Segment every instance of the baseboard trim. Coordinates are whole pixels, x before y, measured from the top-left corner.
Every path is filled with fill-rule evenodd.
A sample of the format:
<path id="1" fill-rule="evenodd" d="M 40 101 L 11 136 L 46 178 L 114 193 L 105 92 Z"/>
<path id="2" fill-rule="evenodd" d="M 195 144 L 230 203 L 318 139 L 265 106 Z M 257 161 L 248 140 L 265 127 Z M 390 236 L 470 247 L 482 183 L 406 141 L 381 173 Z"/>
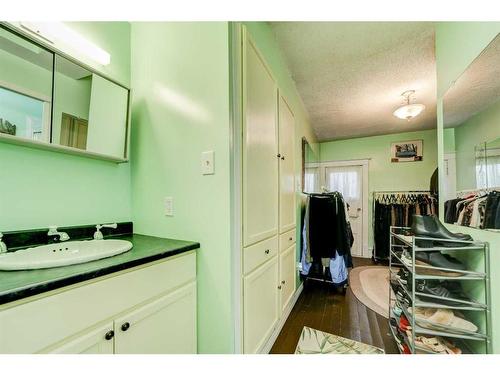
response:
<path id="1" fill-rule="evenodd" d="M 291 312 L 297 301 L 304 288 L 303 282 L 297 289 L 294 294 L 289 304 L 285 310 L 282 316 L 278 322 L 273 332 L 267 341 L 258 353 L 263 354 L 269 354 L 269 353 L 284 325 Z"/>

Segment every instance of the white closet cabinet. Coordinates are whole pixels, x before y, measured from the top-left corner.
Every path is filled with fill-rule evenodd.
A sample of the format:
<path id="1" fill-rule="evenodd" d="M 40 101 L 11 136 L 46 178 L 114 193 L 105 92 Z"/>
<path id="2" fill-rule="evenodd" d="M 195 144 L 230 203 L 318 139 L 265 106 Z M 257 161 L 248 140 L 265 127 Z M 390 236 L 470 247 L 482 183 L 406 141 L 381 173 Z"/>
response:
<path id="1" fill-rule="evenodd" d="M 280 270 L 279 272 L 280 288 L 280 314 L 284 311 L 290 302 L 292 298 L 295 291 L 295 286 L 296 282 L 295 277 L 296 274 L 295 269 L 295 244 L 290 246 L 287 250 L 280 254 L 279 266 Z"/>
<path id="2" fill-rule="evenodd" d="M 242 344 L 244 353 L 254 353 L 262 351 L 269 339 L 273 335 L 293 297 L 295 290 L 295 233 L 294 151 L 295 123 L 293 114 L 285 100 L 279 93 L 277 85 L 269 68 L 249 35 L 243 26 L 242 61 L 243 132 L 242 147 L 242 265 L 243 335 Z"/>
<path id="3" fill-rule="evenodd" d="M 295 189 L 294 146 L 295 122 L 293 114 L 284 98 L 280 94 L 279 99 L 279 172 L 280 185 L 279 206 L 279 232 L 283 233 L 292 229 L 295 227 L 296 208 L 295 201 Z"/>
<path id="4" fill-rule="evenodd" d="M 278 302 L 279 298 L 278 279 L 278 258 L 276 255 L 274 258 L 244 277 L 244 353 L 256 353 L 261 347 L 272 332 L 278 320 L 279 316 Z"/>
<path id="5" fill-rule="evenodd" d="M 243 95 L 243 182 L 243 227 L 244 247 L 278 234 L 278 160 L 277 117 L 277 86 L 270 72 L 250 39 L 245 37 L 245 47 L 243 51 L 244 86 Z"/>

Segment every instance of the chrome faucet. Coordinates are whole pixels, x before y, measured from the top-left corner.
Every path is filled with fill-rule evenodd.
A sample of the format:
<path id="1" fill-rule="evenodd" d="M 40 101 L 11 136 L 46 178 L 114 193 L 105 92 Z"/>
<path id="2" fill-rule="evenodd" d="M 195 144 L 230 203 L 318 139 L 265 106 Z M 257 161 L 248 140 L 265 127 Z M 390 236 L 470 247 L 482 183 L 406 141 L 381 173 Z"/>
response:
<path id="1" fill-rule="evenodd" d="M 102 233 L 100 230 L 100 229 L 105 228 L 111 228 L 116 229 L 117 227 L 117 223 L 112 223 L 114 224 L 107 224 L 99 225 L 101 224 L 96 225 L 96 231 L 93 236 L 95 240 L 103 240 L 104 238 Z"/>
<path id="2" fill-rule="evenodd" d="M 49 229 L 47 236 L 59 236 L 59 240 L 62 241 L 66 241 L 70 239 L 69 235 L 65 232 L 59 232 L 57 228 L 57 226 L 50 226 Z"/>
<path id="3" fill-rule="evenodd" d="M 5 253 L 7 252 L 7 248 L 6 244 L 2 241 L 3 235 L 4 234 L 0 232 L 0 254 Z"/>

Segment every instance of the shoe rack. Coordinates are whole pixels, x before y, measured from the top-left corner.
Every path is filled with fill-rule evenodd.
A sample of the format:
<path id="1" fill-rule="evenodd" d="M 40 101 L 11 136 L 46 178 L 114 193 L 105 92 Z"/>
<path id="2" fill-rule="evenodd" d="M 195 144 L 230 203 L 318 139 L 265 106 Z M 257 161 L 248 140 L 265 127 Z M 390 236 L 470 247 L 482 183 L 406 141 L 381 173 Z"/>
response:
<path id="1" fill-rule="evenodd" d="M 413 236 L 407 227 L 390 227 L 390 246 L 389 269 L 390 274 L 389 293 L 389 326 L 401 352 L 408 354 L 436 354 L 436 351 L 423 344 L 419 337 L 433 338 L 441 343 L 445 342 L 459 348 L 462 353 L 491 353 L 491 308 L 489 249 L 488 243 L 453 240 L 439 240 L 440 247 L 420 247 L 416 244 L 434 243 L 436 239 Z M 421 252 L 434 252 L 438 251 L 458 259 L 466 253 L 473 255 L 474 264 L 478 265 L 476 270 L 459 270 L 448 268 L 436 267 L 416 261 L 416 253 Z M 428 319 L 414 311 L 437 311 L 431 309 L 441 309 L 447 315 L 451 309 L 455 317 L 469 321 L 478 327 L 477 332 L 457 328 L 452 325 L 434 322 L 430 324 Z M 465 293 L 458 298 L 442 297 L 427 293 L 421 288 L 416 289 L 416 283 L 421 284 L 423 279 L 425 283 L 459 283 L 461 288 Z M 475 295 L 481 295 L 481 300 L 472 300 L 466 293 L 473 288 Z M 408 276 L 402 279 L 400 269 Z"/>

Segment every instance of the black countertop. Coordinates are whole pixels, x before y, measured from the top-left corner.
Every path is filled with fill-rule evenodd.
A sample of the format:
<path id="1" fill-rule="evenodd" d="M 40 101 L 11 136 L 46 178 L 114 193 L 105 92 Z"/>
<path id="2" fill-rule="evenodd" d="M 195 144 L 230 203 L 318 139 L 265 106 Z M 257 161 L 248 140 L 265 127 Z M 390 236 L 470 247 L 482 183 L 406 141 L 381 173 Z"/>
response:
<path id="1" fill-rule="evenodd" d="M 113 273 L 192 250 L 200 247 L 200 243 L 134 234 L 113 237 L 113 238 L 127 240 L 133 243 L 133 247 L 130 251 L 111 257 L 89 262 L 67 266 L 35 270 L 11 271 L 0 271 L 0 304 L 3 304 L 63 287 Z"/>

